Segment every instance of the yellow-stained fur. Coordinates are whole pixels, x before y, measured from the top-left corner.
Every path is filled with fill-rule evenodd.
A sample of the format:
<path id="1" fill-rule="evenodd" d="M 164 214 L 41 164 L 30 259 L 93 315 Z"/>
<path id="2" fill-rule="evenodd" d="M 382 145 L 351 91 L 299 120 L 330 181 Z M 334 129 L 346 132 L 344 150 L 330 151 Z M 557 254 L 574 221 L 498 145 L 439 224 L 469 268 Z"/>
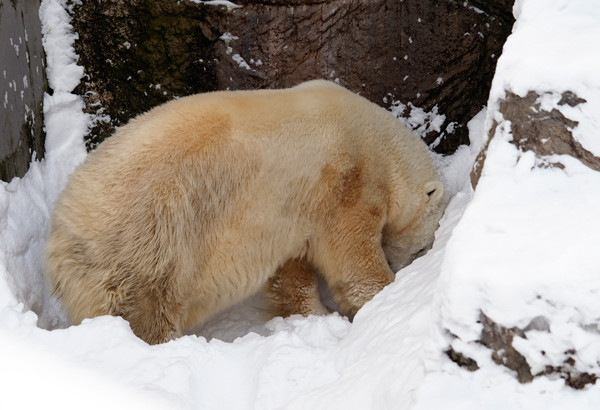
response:
<path id="1" fill-rule="evenodd" d="M 321 272 L 341 309 L 352 314 L 395 278 L 388 264 L 397 270 L 430 245 L 445 203 L 444 190 L 425 145 L 387 111 L 331 82 L 314 81 L 286 90 L 219 92 L 192 96 L 169 102 L 131 121 L 93 151 L 70 178 L 55 207 L 46 254 L 47 275 L 73 324 L 97 315 L 120 315 L 129 321 L 135 334 L 149 343 L 159 343 L 180 335 L 182 331 L 266 286 L 276 309 L 283 314 L 325 313 L 316 289 L 315 268 Z"/>

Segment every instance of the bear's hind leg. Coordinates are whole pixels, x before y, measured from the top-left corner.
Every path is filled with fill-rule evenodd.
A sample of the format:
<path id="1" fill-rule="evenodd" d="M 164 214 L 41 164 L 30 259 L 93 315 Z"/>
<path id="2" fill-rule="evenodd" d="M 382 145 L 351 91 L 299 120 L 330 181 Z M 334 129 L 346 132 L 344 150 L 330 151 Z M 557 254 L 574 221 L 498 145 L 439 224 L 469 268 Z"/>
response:
<path id="1" fill-rule="evenodd" d="M 266 293 L 273 309 L 275 315 L 284 317 L 296 314 L 300 314 L 306 316 L 312 314 L 323 315 L 328 313 L 327 309 L 321 304 L 318 286 L 318 282 L 314 267 L 304 259 L 290 259 L 282 266 L 277 271 L 268 281 L 266 285 Z"/>

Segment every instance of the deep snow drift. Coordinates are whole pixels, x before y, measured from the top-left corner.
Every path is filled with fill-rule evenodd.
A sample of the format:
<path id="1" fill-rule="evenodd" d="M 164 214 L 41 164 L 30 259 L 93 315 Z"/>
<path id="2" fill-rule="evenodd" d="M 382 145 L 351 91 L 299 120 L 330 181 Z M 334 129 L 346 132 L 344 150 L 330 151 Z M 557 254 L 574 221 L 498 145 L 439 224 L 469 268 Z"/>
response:
<path id="1" fill-rule="evenodd" d="M 592 213 L 600 203 L 600 176 L 573 160 L 565 160 L 566 170 L 533 168 L 536 158 L 509 145 L 510 125 L 505 123 L 490 146 L 482 180 L 474 197 L 469 184 L 469 171 L 493 119 L 503 122 L 497 105 L 506 88 L 523 95 L 528 89 L 557 92 L 573 90 L 588 101 L 580 111 L 564 113 L 581 123 L 574 134 L 590 150 L 598 154 L 598 123 L 600 119 L 600 58 L 590 50 L 592 39 L 600 38 L 600 7 L 595 0 L 516 0 L 517 23 L 499 62 L 487 113 L 483 111 L 470 123 L 471 147 L 462 147 L 451 158 L 437 158 L 453 196 L 431 251 L 397 274 L 397 279 L 357 314 L 352 325 L 342 316 L 276 318 L 265 323 L 259 296 L 221 314 L 189 335 L 163 345 L 148 346 L 132 334 L 125 320 L 101 316 L 69 329 L 43 278 L 42 253 L 52 205 L 72 169 L 86 157 L 82 137 L 91 119 L 82 113 L 82 101 L 71 93 L 81 75 L 72 46 L 74 38 L 65 9 L 67 0 L 43 0 L 41 10 L 50 85 L 55 92 L 45 100 L 47 152 L 44 162 L 34 163 L 25 177 L 0 186 L 0 387 L 0 407 L 133 408 L 263 409 L 283 408 L 419 409 L 442 408 L 595 408 L 600 400 L 600 386 L 589 386 L 583 391 L 572 391 L 560 381 L 540 379 L 528 385 L 519 385 L 509 371 L 492 363 L 487 352 L 470 343 L 480 331 L 474 314 L 482 308 L 500 322 L 528 320 L 534 315 L 545 315 L 556 330 L 550 341 L 545 333 L 522 342 L 523 348 L 535 351 L 544 343 L 559 351 L 569 339 L 583 352 L 582 364 L 594 365 L 600 348 L 594 334 L 577 335 L 578 324 L 598 324 L 599 258 L 591 247 L 599 242 L 598 218 Z M 443 352 L 452 341 L 443 329 L 450 329 L 463 340 L 456 348 L 475 356 L 482 369 L 471 374 L 449 361 Z M 531 303 L 531 296 L 539 294 L 552 303 Z M 552 226 L 546 223 L 548 215 L 561 215 Z M 565 272 L 569 272 L 569 286 L 565 286 Z"/>

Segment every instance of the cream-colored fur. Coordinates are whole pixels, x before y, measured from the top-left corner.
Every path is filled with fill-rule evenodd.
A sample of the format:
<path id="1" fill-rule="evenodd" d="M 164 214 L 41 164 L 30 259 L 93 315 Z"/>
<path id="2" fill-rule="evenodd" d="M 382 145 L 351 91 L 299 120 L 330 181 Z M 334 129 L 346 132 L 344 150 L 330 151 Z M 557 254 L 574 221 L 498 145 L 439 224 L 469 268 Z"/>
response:
<path id="1" fill-rule="evenodd" d="M 314 269 L 321 271 L 342 310 L 352 314 L 395 278 L 389 265 L 397 270 L 430 245 L 445 203 L 444 191 L 425 145 L 388 112 L 337 85 L 323 81 L 314 81 L 286 90 L 219 92 L 192 96 L 169 102 L 131 121 L 93 151 L 71 177 L 55 207 L 46 254 L 47 275 L 73 324 L 98 315 L 120 315 L 130 322 L 133 332 L 149 343 L 159 343 L 180 335 L 181 331 L 267 286 L 276 308 L 283 314 L 326 312 L 318 298 Z"/>

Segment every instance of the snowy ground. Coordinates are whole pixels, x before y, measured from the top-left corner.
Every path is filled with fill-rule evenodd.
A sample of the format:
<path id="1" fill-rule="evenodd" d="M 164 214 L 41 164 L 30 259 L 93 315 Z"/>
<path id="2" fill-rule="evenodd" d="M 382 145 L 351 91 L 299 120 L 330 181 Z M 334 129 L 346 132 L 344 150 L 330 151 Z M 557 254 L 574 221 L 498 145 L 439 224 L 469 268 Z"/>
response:
<path id="1" fill-rule="evenodd" d="M 600 385 L 575 392 L 555 380 L 540 379 L 528 385 L 519 385 L 509 371 L 490 362 L 489 354 L 469 343 L 480 331 L 473 314 L 482 308 L 499 321 L 515 323 L 543 313 L 555 325 L 559 340 L 538 340 L 561 350 L 570 339 L 583 353 L 582 364 L 597 365 L 600 354 L 599 335 L 577 333 L 580 324 L 597 326 L 600 308 L 600 258 L 593 248 L 599 241 L 600 176 L 575 161 L 566 161 L 566 170 L 536 168 L 532 155 L 520 153 L 510 144 L 510 124 L 504 124 L 489 149 L 484 175 L 474 196 L 469 186 L 469 172 L 493 118 L 502 123 L 497 103 L 507 88 L 523 96 L 529 89 L 559 93 L 571 89 L 588 101 L 581 110 L 564 114 L 580 122 L 575 134 L 585 147 L 598 154 L 598 123 L 600 119 L 600 57 L 589 45 L 600 37 L 600 7 L 595 0 L 516 0 L 517 24 L 500 60 L 487 111 L 483 111 L 470 122 L 471 147 L 461 147 L 452 158 L 437 158 L 453 196 L 431 251 L 397 274 L 397 280 L 368 303 L 356 316 L 352 324 L 338 315 L 264 320 L 260 295 L 223 313 L 185 337 L 159 346 L 148 346 L 133 335 L 125 321 L 114 317 L 99 317 L 67 329 L 63 313 L 51 296 L 43 277 L 42 254 L 52 204 L 73 168 L 86 157 L 82 137 L 88 124 L 80 99 L 71 93 L 83 71 L 76 64 L 65 0 L 43 0 L 41 10 L 50 85 L 55 92 L 45 100 L 47 143 L 46 160 L 34 163 L 25 177 L 0 187 L 0 408 L 188 408 L 207 409 L 344 408 L 349 409 L 526 408 L 596 408 L 600 400 Z M 464 344 L 455 347 L 476 356 L 482 369 L 473 374 L 461 369 L 441 354 L 451 342 L 442 329 L 451 329 Z M 539 291 L 553 304 L 527 303 Z M 536 352 L 535 339 L 523 343 L 523 348 Z M 548 227 L 547 221 L 558 214 L 560 223 Z M 565 287 L 566 270 L 573 286 Z"/>

